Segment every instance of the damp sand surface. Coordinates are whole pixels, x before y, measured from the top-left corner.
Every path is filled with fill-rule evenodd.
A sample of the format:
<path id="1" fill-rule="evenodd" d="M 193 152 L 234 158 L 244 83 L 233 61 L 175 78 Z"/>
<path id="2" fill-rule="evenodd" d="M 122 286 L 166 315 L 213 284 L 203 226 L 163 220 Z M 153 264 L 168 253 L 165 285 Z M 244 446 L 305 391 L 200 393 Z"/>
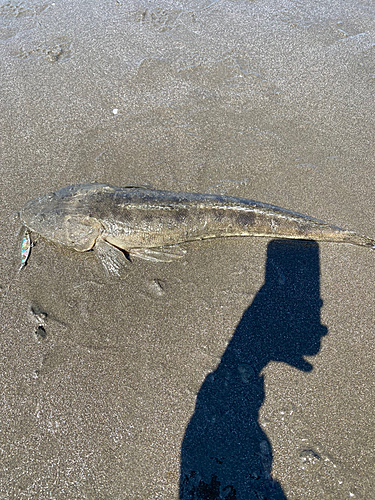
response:
<path id="1" fill-rule="evenodd" d="M 87 2 L 11 1 L 0 3 L 1 106 L 1 163 L 0 252 L 1 318 L 0 497 L 6 499 L 162 499 L 219 498 L 243 500 L 262 495 L 272 499 L 371 498 L 374 490 L 374 446 L 373 316 L 375 259 L 370 249 L 332 243 L 277 242 L 266 238 L 233 238 L 184 244 L 185 258 L 174 263 L 129 262 L 125 279 L 108 279 L 91 252 L 81 253 L 65 250 L 33 234 L 30 257 L 20 273 L 20 226 L 12 215 L 29 200 L 67 185 L 97 181 L 117 186 L 134 185 L 174 191 L 213 193 L 253 199 L 291 209 L 374 238 L 373 216 L 374 181 L 374 8 L 367 2 L 234 1 L 138 2 L 107 1 Z"/>

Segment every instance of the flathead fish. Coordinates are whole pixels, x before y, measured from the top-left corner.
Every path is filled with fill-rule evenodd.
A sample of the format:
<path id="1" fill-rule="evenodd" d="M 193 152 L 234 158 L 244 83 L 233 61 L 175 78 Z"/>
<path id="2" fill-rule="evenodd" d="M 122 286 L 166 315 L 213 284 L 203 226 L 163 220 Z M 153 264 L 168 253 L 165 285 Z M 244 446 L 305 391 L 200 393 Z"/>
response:
<path id="1" fill-rule="evenodd" d="M 79 252 L 94 250 L 108 275 L 121 275 L 127 257 L 132 256 L 158 262 L 167 262 L 183 257 L 185 252 L 177 245 L 184 242 L 222 237 L 245 236 L 259 236 L 275 238 L 286 238 L 349 243 L 374 248 L 375 240 L 329 224 L 314 218 L 272 205 L 241 198 L 217 195 L 163 191 L 140 187 L 118 187 L 97 183 L 68 186 L 30 201 L 20 211 L 20 220 L 28 229 L 55 243 L 69 247 Z"/>

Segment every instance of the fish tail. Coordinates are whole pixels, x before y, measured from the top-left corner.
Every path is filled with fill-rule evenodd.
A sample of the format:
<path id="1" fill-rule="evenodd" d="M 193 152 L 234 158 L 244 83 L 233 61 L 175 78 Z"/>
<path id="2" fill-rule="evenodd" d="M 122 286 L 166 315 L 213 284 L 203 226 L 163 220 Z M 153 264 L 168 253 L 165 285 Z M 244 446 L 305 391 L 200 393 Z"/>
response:
<path id="1" fill-rule="evenodd" d="M 341 233 L 342 235 L 342 241 L 345 242 L 359 246 L 363 246 L 375 250 L 375 239 L 365 236 L 356 233 L 351 231 L 345 231 Z"/>

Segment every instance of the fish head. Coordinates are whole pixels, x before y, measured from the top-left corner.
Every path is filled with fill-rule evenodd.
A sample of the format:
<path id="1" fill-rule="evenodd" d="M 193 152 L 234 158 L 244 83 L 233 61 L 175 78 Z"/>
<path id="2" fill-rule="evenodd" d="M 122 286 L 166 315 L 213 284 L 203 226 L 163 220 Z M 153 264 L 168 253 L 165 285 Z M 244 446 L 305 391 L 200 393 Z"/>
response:
<path id="1" fill-rule="evenodd" d="M 96 219 L 92 218 L 88 214 L 84 212 L 76 193 L 72 190 L 70 194 L 66 192 L 62 195 L 61 190 L 54 193 L 50 193 L 30 201 L 21 209 L 19 214 L 21 222 L 30 230 L 53 242 L 72 248 L 78 251 L 86 251 L 92 248 L 101 231 L 101 225 Z"/>

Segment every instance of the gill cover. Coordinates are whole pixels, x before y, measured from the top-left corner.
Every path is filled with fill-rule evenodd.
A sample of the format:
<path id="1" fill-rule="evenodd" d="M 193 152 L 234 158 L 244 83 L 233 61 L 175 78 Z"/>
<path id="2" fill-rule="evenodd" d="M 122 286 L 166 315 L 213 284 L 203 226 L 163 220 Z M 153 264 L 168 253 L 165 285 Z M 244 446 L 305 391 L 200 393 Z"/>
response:
<path id="1" fill-rule="evenodd" d="M 49 240 L 69 247 L 82 252 L 91 249 L 95 242 L 101 231 L 101 224 L 94 218 L 89 217 L 82 202 L 82 198 L 75 193 L 70 193 L 65 187 L 64 192 L 51 193 L 30 201 L 20 210 L 20 218 L 22 222 L 29 230 L 37 233 Z"/>

